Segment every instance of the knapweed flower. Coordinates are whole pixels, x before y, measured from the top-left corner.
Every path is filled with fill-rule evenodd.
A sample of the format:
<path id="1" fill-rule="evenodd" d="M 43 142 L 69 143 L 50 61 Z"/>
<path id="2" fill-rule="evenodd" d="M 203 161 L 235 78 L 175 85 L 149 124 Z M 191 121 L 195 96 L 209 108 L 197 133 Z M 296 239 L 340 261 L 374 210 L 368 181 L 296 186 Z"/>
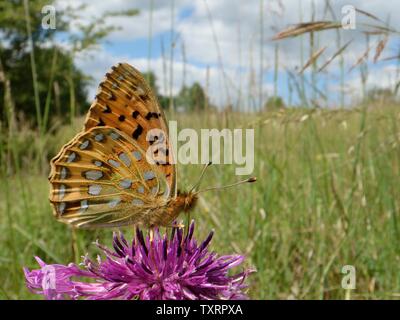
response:
<path id="1" fill-rule="evenodd" d="M 244 283 L 246 276 L 254 270 L 247 270 L 232 276 L 228 275 L 228 270 L 242 263 L 245 257 L 238 255 L 231 255 L 219 256 L 215 253 L 207 250 L 213 235 L 213 231 L 199 246 L 193 237 L 194 223 L 192 222 L 185 237 L 182 229 L 173 229 L 171 236 L 161 235 L 158 229 L 154 231 L 152 241 L 149 236 L 144 238 L 142 231 L 137 229 L 135 237 L 130 245 L 121 233 L 118 237 L 114 232 L 113 245 L 113 251 L 97 243 L 96 244 L 104 252 L 105 258 L 98 256 L 95 262 L 86 256 L 83 260 L 83 269 L 72 263 L 67 266 L 56 264 L 46 264 L 39 257 L 35 257 L 41 268 L 31 271 L 24 269 L 27 287 L 35 293 L 43 295 L 48 299 L 138 299 L 165 300 L 202 299 L 247 299 L 243 291 L 247 287 Z"/>

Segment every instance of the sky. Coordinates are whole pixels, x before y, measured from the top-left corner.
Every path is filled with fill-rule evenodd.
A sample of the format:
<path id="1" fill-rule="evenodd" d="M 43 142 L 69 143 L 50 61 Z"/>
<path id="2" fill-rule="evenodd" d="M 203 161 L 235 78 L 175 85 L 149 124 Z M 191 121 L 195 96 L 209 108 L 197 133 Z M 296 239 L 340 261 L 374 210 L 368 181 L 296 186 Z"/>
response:
<path id="1" fill-rule="evenodd" d="M 361 81 L 359 68 L 350 69 L 367 49 L 366 36 L 361 32 L 368 29 L 365 24 L 390 24 L 392 28 L 400 29 L 400 0 L 331 0 L 332 12 L 326 12 L 325 0 L 152 0 L 120 0 L 106 1 L 76 0 L 57 0 L 57 6 L 78 6 L 85 3 L 86 7 L 81 13 L 81 24 L 87 22 L 90 17 L 101 16 L 104 12 L 131 9 L 139 9 L 139 15 L 132 17 L 109 17 L 107 23 L 119 27 L 118 31 L 112 32 L 93 52 L 77 54 L 75 61 L 79 68 L 93 77 L 89 92 L 89 99 L 94 96 L 99 82 L 112 65 L 124 60 L 145 73 L 149 68 L 156 74 L 159 91 L 163 94 L 178 93 L 182 85 L 190 85 L 197 81 L 206 89 L 212 103 L 220 107 L 230 104 L 243 110 L 256 109 L 276 92 L 286 103 L 301 104 L 293 81 L 289 82 L 288 72 L 296 75 L 310 56 L 309 35 L 273 42 L 273 35 L 295 23 L 312 21 L 312 2 L 315 9 L 315 20 L 334 20 L 332 14 L 341 22 L 343 6 L 350 5 L 373 14 L 383 21 L 378 22 L 357 12 L 355 30 L 340 30 L 341 45 L 352 40 L 344 55 L 344 90 L 347 103 L 355 103 L 361 96 Z M 367 88 L 393 88 L 398 78 L 396 60 L 372 62 L 378 41 L 384 36 L 370 36 Z M 324 72 L 316 74 L 316 82 L 319 90 L 314 97 L 319 105 L 337 106 L 342 88 L 340 82 L 339 59 L 335 59 Z M 327 47 L 317 62 L 320 66 L 338 50 L 337 32 L 333 30 L 317 33 L 315 43 L 315 50 Z M 399 46 L 398 37 L 391 35 L 381 58 L 398 55 Z M 310 69 L 304 71 L 306 90 L 311 98 Z M 274 76 L 276 51 L 278 54 L 278 72 L 275 86 Z"/>

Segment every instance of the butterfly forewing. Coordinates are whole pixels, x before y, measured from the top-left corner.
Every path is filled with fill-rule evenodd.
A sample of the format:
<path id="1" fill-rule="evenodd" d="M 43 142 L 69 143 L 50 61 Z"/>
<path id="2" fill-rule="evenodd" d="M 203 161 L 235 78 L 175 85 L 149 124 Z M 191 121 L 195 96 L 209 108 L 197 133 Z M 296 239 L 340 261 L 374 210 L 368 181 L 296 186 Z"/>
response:
<path id="1" fill-rule="evenodd" d="M 160 169 L 164 173 L 171 188 L 172 194 L 176 195 L 176 169 L 174 165 L 173 156 L 168 138 L 168 129 L 163 112 L 159 106 L 156 98 L 140 72 L 128 64 L 124 63 L 120 63 L 112 68 L 111 72 L 107 73 L 105 79 L 99 86 L 98 93 L 95 100 L 90 108 L 88 115 L 85 122 L 85 130 L 101 126 L 109 126 L 117 129 L 129 136 L 144 150 L 164 139 L 163 143 L 165 147 L 155 151 L 162 160 L 156 162 Z M 156 134 L 149 134 L 152 129 L 158 129 Z"/>

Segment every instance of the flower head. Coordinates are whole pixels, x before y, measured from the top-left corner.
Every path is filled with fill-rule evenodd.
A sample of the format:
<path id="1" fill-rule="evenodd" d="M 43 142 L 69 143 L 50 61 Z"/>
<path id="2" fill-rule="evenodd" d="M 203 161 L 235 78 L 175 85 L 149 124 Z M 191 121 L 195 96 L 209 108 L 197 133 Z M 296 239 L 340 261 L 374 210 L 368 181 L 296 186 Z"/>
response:
<path id="1" fill-rule="evenodd" d="M 247 298 L 243 291 L 246 286 L 243 281 L 252 270 L 247 270 L 233 276 L 228 275 L 228 270 L 242 263 L 245 257 L 238 255 L 231 255 L 219 256 L 215 253 L 207 250 L 213 235 L 213 231 L 199 246 L 193 237 L 194 227 L 193 221 L 185 237 L 181 229 L 174 229 L 169 240 L 167 235 L 161 235 L 158 229 L 154 231 L 152 240 L 138 229 L 131 245 L 127 241 L 121 233 L 118 237 L 114 232 L 113 245 L 113 251 L 97 243 L 96 244 L 105 254 L 104 260 L 97 256 L 97 261 L 93 261 L 86 256 L 83 261 L 84 270 L 72 263 L 67 266 L 55 264 L 47 265 L 36 256 L 40 269 L 30 271 L 26 268 L 24 269 L 27 287 L 35 293 L 44 295 L 48 299 L 76 299 L 80 298 L 93 299 L 169 299 L 173 300 L 192 299 L 243 299 Z M 73 278 L 84 277 L 92 281 L 78 281 Z"/>

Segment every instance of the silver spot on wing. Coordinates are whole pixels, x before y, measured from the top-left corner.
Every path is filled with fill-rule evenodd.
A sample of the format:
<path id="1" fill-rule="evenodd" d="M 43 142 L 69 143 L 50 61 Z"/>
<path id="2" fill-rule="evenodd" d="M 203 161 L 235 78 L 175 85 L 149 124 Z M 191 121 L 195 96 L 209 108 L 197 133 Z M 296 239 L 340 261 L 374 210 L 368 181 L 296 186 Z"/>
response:
<path id="1" fill-rule="evenodd" d="M 144 174 L 144 178 L 147 182 L 147 180 L 151 180 L 151 179 L 155 178 L 155 176 L 154 172 L 150 171 L 146 171 Z"/>
<path id="2" fill-rule="evenodd" d="M 120 134 L 116 133 L 115 131 L 111 131 L 110 136 L 113 140 L 117 140 L 121 137 Z"/>
<path id="3" fill-rule="evenodd" d="M 60 171 L 60 178 L 62 179 L 66 179 L 68 175 L 68 169 L 66 167 L 62 167 Z"/>
<path id="4" fill-rule="evenodd" d="M 61 201 L 64 198 L 66 190 L 66 186 L 63 184 L 59 186 L 59 192 L 58 190 L 59 198 Z"/>
<path id="5" fill-rule="evenodd" d="M 111 208 L 115 208 L 121 201 L 121 200 L 118 196 L 118 198 L 113 199 L 108 202 L 108 206 Z"/>
<path id="6" fill-rule="evenodd" d="M 103 173 L 102 171 L 92 170 L 88 170 L 90 171 L 86 171 L 85 174 L 86 179 L 91 180 L 97 180 L 103 177 Z"/>
<path id="7" fill-rule="evenodd" d="M 131 165 L 131 161 L 127 154 L 123 152 L 124 153 L 120 153 L 118 156 L 121 161 L 128 167 Z"/>
<path id="8" fill-rule="evenodd" d="M 124 189 L 126 189 L 130 188 L 132 184 L 132 180 L 131 180 L 127 178 L 126 178 L 122 180 L 121 180 L 119 184 L 120 187 Z"/>
<path id="9" fill-rule="evenodd" d="M 94 163 L 97 167 L 101 167 L 102 166 L 102 162 L 98 160 L 95 160 Z"/>
<path id="10" fill-rule="evenodd" d="M 108 162 L 109 164 L 116 168 L 120 167 L 121 164 L 117 161 L 113 159 L 109 159 Z"/>
<path id="11" fill-rule="evenodd" d="M 60 214 L 63 214 L 65 210 L 66 206 L 66 203 L 65 202 L 61 202 L 58 207 L 58 210 Z"/>
<path id="12" fill-rule="evenodd" d="M 90 143 L 90 141 L 86 139 L 87 140 L 83 141 L 79 148 L 82 150 L 85 150 L 87 147 L 88 149 L 88 147 Z"/>
<path id="13" fill-rule="evenodd" d="M 142 159 L 142 155 L 141 154 L 139 151 L 133 151 L 132 154 L 138 162 L 139 161 Z"/>
<path id="14" fill-rule="evenodd" d="M 102 142 L 104 139 L 104 134 L 100 133 L 99 133 L 95 135 L 95 140 L 98 142 Z"/>
<path id="15" fill-rule="evenodd" d="M 144 204 L 143 200 L 139 199 L 133 199 L 132 202 L 132 204 L 136 206 L 140 206 L 144 205 Z"/>
<path id="16" fill-rule="evenodd" d="M 80 209 L 80 213 L 81 213 L 85 212 L 88 208 L 89 207 L 88 200 L 82 200 L 80 204 L 81 208 Z"/>
<path id="17" fill-rule="evenodd" d="M 73 153 L 70 153 L 67 159 L 67 162 L 70 163 L 74 161 L 75 161 L 77 156 L 75 152 L 71 152 Z"/>
<path id="18" fill-rule="evenodd" d="M 88 193 L 91 195 L 99 195 L 102 189 L 103 188 L 99 185 L 90 185 L 88 189 Z"/>

